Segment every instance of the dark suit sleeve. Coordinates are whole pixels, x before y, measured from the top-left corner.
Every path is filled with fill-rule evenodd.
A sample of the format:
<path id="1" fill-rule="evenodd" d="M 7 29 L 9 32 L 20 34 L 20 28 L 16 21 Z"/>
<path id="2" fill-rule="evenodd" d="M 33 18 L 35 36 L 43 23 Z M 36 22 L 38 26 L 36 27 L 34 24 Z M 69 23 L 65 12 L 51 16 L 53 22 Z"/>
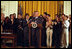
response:
<path id="1" fill-rule="evenodd" d="M 40 16 L 36 21 L 37 21 L 37 24 L 42 24 L 43 20 Z"/>
<path id="2" fill-rule="evenodd" d="M 18 26 L 19 24 L 17 19 L 14 20 L 13 28 L 14 34 L 16 34 L 18 29 Z"/>
<path id="3" fill-rule="evenodd" d="M 29 18 L 29 25 L 31 22 L 35 22 L 35 18 L 33 16 L 30 20 Z"/>
<path id="4" fill-rule="evenodd" d="M 28 25 L 26 20 L 24 18 L 23 23 L 23 28 Z"/>

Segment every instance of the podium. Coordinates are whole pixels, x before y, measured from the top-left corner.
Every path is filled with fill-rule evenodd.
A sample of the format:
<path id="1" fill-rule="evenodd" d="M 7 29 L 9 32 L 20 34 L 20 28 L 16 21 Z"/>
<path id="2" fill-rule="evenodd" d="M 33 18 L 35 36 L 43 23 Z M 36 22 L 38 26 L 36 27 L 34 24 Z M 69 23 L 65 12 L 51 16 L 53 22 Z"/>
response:
<path id="1" fill-rule="evenodd" d="M 37 26 L 39 29 L 40 36 L 38 37 L 40 38 L 39 43 L 39 48 L 41 48 L 41 36 L 42 24 L 37 24 Z M 31 45 L 31 32 L 32 24 L 28 24 L 29 30 L 29 48 Z"/>

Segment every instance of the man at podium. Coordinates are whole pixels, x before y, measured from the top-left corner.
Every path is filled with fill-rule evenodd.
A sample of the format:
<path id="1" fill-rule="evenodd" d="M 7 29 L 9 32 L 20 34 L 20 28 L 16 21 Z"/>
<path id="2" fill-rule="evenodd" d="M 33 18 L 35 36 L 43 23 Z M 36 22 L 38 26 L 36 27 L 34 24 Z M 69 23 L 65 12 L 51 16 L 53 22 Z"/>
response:
<path id="1" fill-rule="evenodd" d="M 39 47 L 40 45 L 39 44 L 39 40 L 41 43 L 40 38 L 39 28 L 40 29 L 39 27 L 33 28 L 32 26 L 31 31 L 31 46 Z M 42 24 L 42 19 L 43 18 L 39 17 L 39 12 L 37 11 L 35 11 L 33 16 L 31 20 L 30 19 L 30 24 Z"/>

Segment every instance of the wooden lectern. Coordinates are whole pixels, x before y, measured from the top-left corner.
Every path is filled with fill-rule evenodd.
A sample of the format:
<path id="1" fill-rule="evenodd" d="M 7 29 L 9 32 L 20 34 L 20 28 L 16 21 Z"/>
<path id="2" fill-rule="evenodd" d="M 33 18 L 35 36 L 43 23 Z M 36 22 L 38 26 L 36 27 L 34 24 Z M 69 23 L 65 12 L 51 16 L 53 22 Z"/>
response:
<path id="1" fill-rule="evenodd" d="M 40 38 L 39 36 L 40 39 L 39 44 L 39 48 L 41 48 L 41 34 L 42 24 L 37 24 L 38 29 L 39 27 Z M 32 24 L 28 24 L 29 30 L 29 48 L 31 45 L 30 46 L 31 43 L 31 38 L 30 40 L 31 36 L 31 30 Z"/>

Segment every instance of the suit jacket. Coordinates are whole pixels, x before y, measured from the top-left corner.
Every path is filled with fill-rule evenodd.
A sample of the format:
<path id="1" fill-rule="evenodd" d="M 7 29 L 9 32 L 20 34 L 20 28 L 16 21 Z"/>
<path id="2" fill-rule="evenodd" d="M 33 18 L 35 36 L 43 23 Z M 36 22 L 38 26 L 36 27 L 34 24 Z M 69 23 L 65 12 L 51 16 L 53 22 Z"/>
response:
<path id="1" fill-rule="evenodd" d="M 4 21 L 3 26 L 3 30 L 9 30 L 10 28 L 11 23 L 10 18 L 6 23 L 6 20 Z"/>
<path id="2" fill-rule="evenodd" d="M 37 17 L 36 19 L 36 17 L 32 17 L 31 21 L 30 19 L 30 24 L 32 22 L 36 22 L 38 24 L 42 24 L 42 18 L 41 17 Z"/>
<path id="3" fill-rule="evenodd" d="M 33 18 L 33 16 L 30 16 L 29 20 Z"/>
<path id="4" fill-rule="evenodd" d="M 46 25 L 46 20 L 47 19 L 43 18 L 43 24 L 42 22 L 43 28 L 44 30 Z"/>
<path id="5" fill-rule="evenodd" d="M 13 30 L 13 33 L 17 33 L 17 29 L 18 23 L 17 19 L 14 19 L 14 21 L 13 25 L 11 21 L 10 29 Z"/>
<path id="6" fill-rule="evenodd" d="M 17 28 L 20 29 L 19 26 L 21 26 L 21 30 L 23 30 L 23 20 L 25 19 L 17 19 Z"/>
<path id="7" fill-rule="evenodd" d="M 25 18 L 23 21 L 23 27 L 24 37 L 24 41 L 27 42 L 28 42 L 29 38 L 29 28 L 27 22 L 27 20 Z"/>

